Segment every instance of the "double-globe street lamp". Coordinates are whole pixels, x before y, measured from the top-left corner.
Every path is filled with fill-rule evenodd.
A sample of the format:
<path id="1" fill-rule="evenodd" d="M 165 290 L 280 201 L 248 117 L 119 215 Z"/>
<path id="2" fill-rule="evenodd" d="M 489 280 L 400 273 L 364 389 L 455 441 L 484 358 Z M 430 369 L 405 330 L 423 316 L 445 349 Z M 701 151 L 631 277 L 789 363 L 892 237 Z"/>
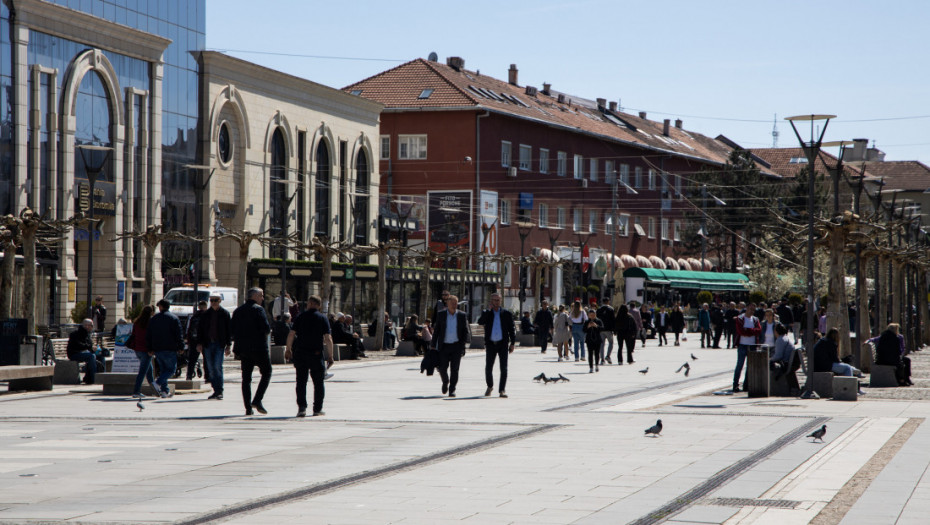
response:
<path id="1" fill-rule="evenodd" d="M 808 201 L 807 280 L 807 328 L 805 332 L 805 344 L 808 358 L 807 379 L 804 392 L 801 397 L 805 399 L 814 399 L 819 398 L 813 390 L 813 369 L 814 357 L 813 353 L 814 337 L 814 256 L 814 225 L 815 203 L 815 160 L 823 144 L 823 137 L 830 120 L 836 117 L 835 115 L 811 114 L 787 117 L 808 161 Z M 794 122 L 810 122 L 810 140 L 806 141 L 802 138 Z M 823 121 L 823 126 L 818 136 L 815 130 L 815 122 Z"/>
<path id="2" fill-rule="evenodd" d="M 281 219 L 282 242 L 281 251 L 282 258 L 281 277 L 280 308 L 280 314 L 287 312 L 286 292 L 287 272 L 286 268 L 287 252 L 287 232 L 289 224 L 289 206 L 301 190 L 302 184 L 299 180 L 279 179 L 273 179 L 272 183 L 280 184 L 286 186 L 296 186 L 293 192 L 290 196 L 283 199 L 284 203 L 284 208 Z"/>
<path id="3" fill-rule="evenodd" d="M 88 240 L 88 271 L 86 297 L 87 319 L 93 319 L 93 304 L 92 300 L 93 286 L 93 249 L 95 228 L 95 186 L 97 179 L 104 168 L 113 150 L 111 147 L 88 144 L 83 144 L 75 146 L 80 152 L 89 186 L 88 199 L 89 203 Z M 92 158 L 101 151 L 104 155 L 99 164 L 89 164 L 88 154 Z"/>
<path id="4" fill-rule="evenodd" d="M 525 241 L 535 225 L 533 222 L 524 218 L 520 218 L 515 223 L 518 229 L 518 234 L 520 238 L 521 246 L 520 274 L 519 278 L 520 282 L 520 290 L 518 295 L 519 303 L 519 316 L 523 316 L 523 307 L 526 297 L 526 293 L 525 289 L 527 283 L 525 253 Z"/>

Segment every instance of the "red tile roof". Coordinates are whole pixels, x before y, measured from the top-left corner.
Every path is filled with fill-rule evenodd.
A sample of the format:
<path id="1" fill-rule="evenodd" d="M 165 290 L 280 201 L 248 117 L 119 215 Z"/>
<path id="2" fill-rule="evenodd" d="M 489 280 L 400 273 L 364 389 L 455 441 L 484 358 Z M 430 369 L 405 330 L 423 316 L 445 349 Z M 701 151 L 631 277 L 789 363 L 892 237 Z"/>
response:
<path id="1" fill-rule="evenodd" d="M 445 64 L 425 60 L 420 58 L 347 86 L 344 90 L 385 104 L 385 113 L 410 109 L 449 108 L 474 108 L 480 111 L 489 110 L 618 141 L 720 164 L 725 163 L 731 148 L 727 145 L 705 136 L 670 125 L 668 135 L 664 135 L 663 124 L 605 108 L 599 109 L 594 102 L 551 91 L 548 95 L 538 90 L 535 96 L 526 94 L 526 89 L 464 68 L 459 70 Z M 424 89 L 434 89 L 427 98 L 419 98 Z M 560 103 L 559 95 L 565 96 Z"/>
<path id="2" fill-rule="evenodd" d="M 924 191 L 930 189 L 930 167 L 918 161 L 882 161 L 880 162 L 865 162 L 865 168 L 867 172 L 877 179 L 883 179 L 883 191 L 893 190 L 916 191 Z"/>
<path id="3" fill-rule="evenodd" d="M 755 156 L 769 164 L 769 169 L 785 178 L 796 178 L 802 168 L 807 167 L 807 159 L 802 148 L 755 148 L 748 150 Z M 815 167 L 817 171 L 825 175 L 829 175 L 829 169 L 834 169 L 838 161 L 837 157 L 822 150 L 815 162 Z M 860 173 L 860 167 L 845 164 L 846 175 L 850 177 L 857 177 Z M 876 163 L 870 163 L 866 168 L 864 175 L 867 181 L 877 181 L 872 168 Z"/>

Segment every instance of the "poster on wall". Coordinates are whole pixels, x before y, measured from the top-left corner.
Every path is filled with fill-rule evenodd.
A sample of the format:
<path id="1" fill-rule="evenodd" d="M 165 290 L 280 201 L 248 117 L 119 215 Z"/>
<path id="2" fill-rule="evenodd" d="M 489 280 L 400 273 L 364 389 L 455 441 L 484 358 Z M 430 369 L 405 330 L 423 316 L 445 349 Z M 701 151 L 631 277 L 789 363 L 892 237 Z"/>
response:
<path id="1" fill-rule="evenodd" d="M 429 248 L 439 253 L 444 253 L 458 249 L 471 249 L 471 229 L 472 191 L 427 191 L 428 205 L 427 229 Z M 446 262 L 448 268 L 459 268 L 463 261 L 459 259 L 453 259 Z"/>
<path id="2" fill-rule="evenodd" d="M 499 234 L 498 193 L 494 191 L 485 190 L 481 190 L 480 195 L 480 223 L 482 239 L 481 251 L 485 256 L 484 267 L 487 271 L 498 272 L 498 263 L 493 261 L 487 260 L 487 257 L 498 254 Z"/>

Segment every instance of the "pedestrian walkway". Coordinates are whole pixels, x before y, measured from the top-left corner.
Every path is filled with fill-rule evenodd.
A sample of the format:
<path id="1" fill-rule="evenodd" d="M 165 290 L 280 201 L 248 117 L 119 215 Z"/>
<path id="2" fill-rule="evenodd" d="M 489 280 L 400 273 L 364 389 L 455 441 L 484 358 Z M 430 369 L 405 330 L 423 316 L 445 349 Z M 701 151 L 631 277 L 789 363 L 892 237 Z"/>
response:
<path id="1" fill-rule="evenodd" d="M 730 384 L 736 351 L 700 349 L 697 341 L 659 349 L 651 339 L 644 350 L 637 345 L 634 365 L 606 365 L 591 375 L 586 362 L 557 362 L 554 352 L 520 348 L 510 357 L 509 399 L 484 396 L 484 351 L 470 351 L 463 360 L 457 399 L 441 395 L 439 377 L 420 374 L 418 358 L 337 362 L 327 386 L 325 417 L 296 419 L 293 368 L 277 365 L 264 403 L 269 415 L 246 417 L 236 384 L 229 384 L 224 401 L 207 400 L 207 392 L 144 401 L 142 412 L 129 397 L 99 395 L 99 387 L 56 388 L 54 392 L 0 395 L 0 523 L 59 522 L 104 523 L 242 523 L 427 524 L 772 523 L 924 523 L 930 501 L 928 399 L 882 399 L 867 395 L 854 402 L 713 395 Z M 571 381 L 547 384 L 532 381 L 540 372 Z M 804 437 L 825 423 L 828 429 L 823 443 Z M 915 381 L 930 365 L 921 353 L 915 359 Z M 646 437 L 642 432 L 661 418 L 662 436 Z M 236 382 L 235 361 L 226 361 L 227 381 Z M 688 376 L 676 371 L 686 361 L 692 366 Z"/>

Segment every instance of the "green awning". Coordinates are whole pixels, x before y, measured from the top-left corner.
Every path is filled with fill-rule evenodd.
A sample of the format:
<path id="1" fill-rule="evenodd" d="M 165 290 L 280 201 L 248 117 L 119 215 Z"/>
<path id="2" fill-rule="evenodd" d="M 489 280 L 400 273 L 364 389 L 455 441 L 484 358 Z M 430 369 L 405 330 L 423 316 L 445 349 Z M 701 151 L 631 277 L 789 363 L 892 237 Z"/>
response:
<path id="1" fill-rule="evenodd" d="M 738 273 L 731 273 L 673 270 L 666 270 L 634 267 L 624 271 L 624 277 L 633 277 L 644 278 L 647 282 L 655 284 L 667 284 L 672 288 L 705 290 L 712 291 L 744 291 L 748 289 L 749 280 L 746 275 Z"/>

